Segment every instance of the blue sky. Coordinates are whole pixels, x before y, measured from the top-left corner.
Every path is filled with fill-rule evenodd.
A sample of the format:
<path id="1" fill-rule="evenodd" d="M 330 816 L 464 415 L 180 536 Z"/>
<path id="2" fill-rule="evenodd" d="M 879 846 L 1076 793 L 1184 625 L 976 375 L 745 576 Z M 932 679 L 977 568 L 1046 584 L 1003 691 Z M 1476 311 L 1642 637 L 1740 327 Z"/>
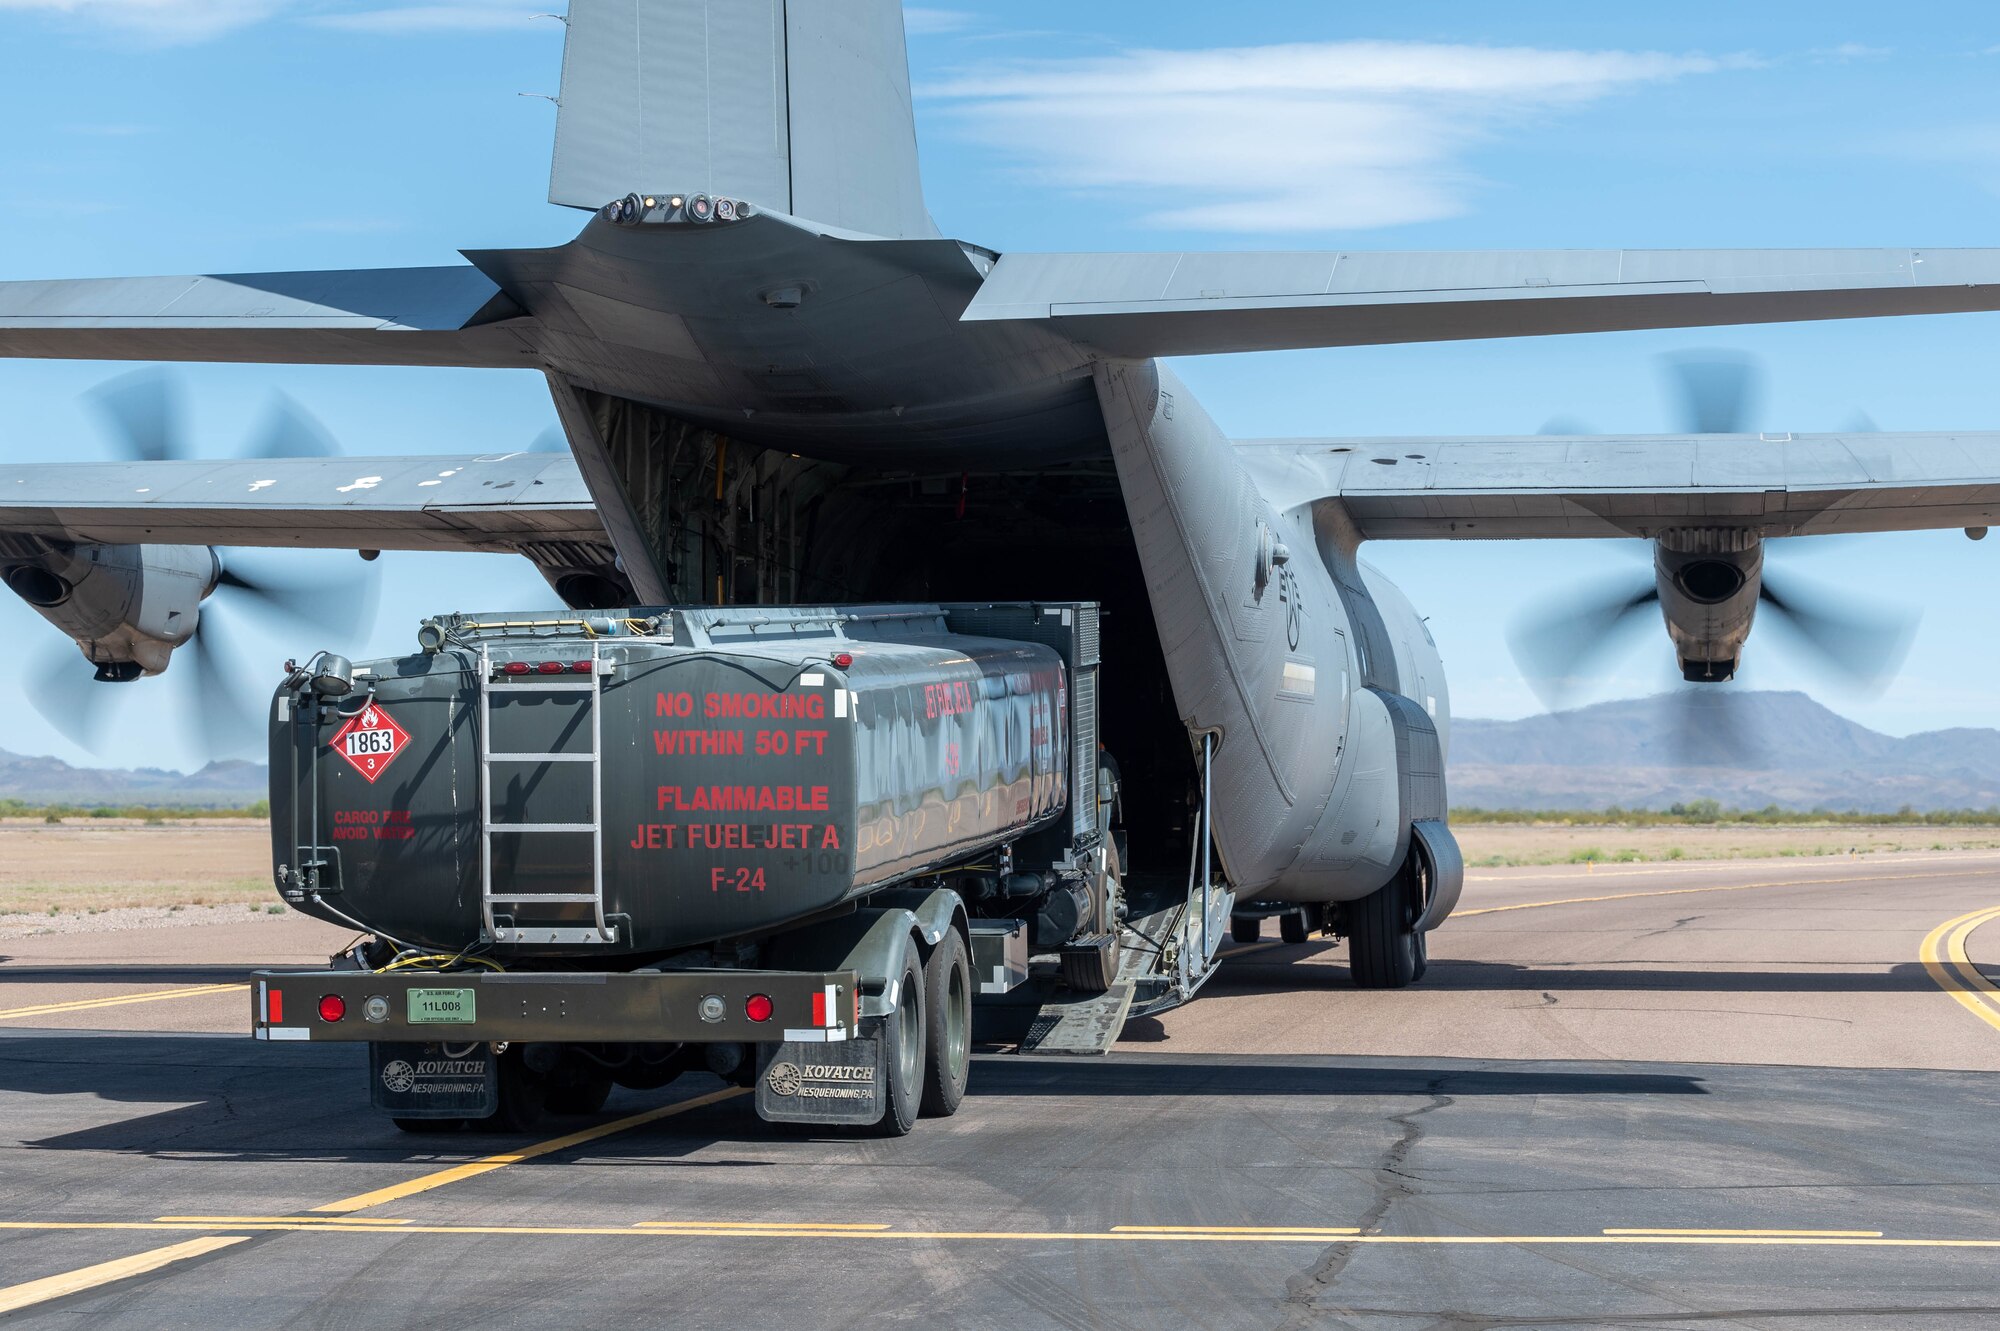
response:
<path id="1" fill-rule="evenodd" d="M 2000 244 L 2000 13 L 1981 3 L 1382 4 L 968 1 L 909 10 L 928 200 L 944 231 L 997 249 L 1666 247 Z M 557 84 L 563 27 L 528 4 L 281 0 L 0 0 L 0 278 L 24 278 L 447 263 L 459 248 L 561 243 L 583 218 L 544 203 L 554 109 Z M 1200 358 L 1177 366 L 1225 428 L 1239 435 L 1528 433 L 1561 416 L 1610 432 L 1673 429 L 1658 357 L 1692 347 L 1736 347 L 1758 356 L 1766 374 L 1762 429 L 1836 430 L 1863 410 L 1885 429 L 2000 428 L 2000 315 Z M 1752 637 L 1740 685 L 1806 689 L 1840 710 L 1896 734 L 1959 724 L 2000 725 L 2000 693 L 1989 685 L 1997 542 L 1938 532 L 1781 552 L 1820 581 L 1924 612 L 1904 674 L 1878 697 L 1849 694 L 1764 632 Z M 354 454 L 475 451 L 523 444 L 554 420 L 540 379 L 512 372 L 213 366 L 185 370 L 191 422 L 203 452 L 235 452 L 279 389 L 308 406 Z M 1374 545 L 1369 553 L 1432 618 L 1461 715 L 1519 715 L 1539 709 L 1504 645 L 1516 612 L 1632 552 L 1597 543 Z M 388 555 L 378 628 L 353 656 L 402 651 L 424 612 L 549 603 L 526 564 L 497 557 Z M 101 457 L 107 444 L 79 394 L 129 366 L 0 360 L 0 461 Z M 0 599 L 0 748 L 90 761 L 24 705 L 20 680 L 54 632 L 12 598 Z M 169 678 L 132 687 L 98 761 L 188 767 L 202 752 L 156 718 L 190 705 Z M 1675 680 L 1663 631 L 1612 664 L 1593 698 L 1649 693 Z M 238 647 L 258 691 L 279 659 L 323 644 L 245 634 Z M 352 555 L 301 556 L 344 571 Z"/>

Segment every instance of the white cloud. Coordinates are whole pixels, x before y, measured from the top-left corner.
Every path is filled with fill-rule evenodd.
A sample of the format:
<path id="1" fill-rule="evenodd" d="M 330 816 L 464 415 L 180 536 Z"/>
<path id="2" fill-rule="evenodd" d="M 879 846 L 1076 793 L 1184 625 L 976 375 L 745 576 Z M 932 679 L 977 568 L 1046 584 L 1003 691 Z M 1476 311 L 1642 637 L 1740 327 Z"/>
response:
<path id="1" fill-rule="evenodd" d="M 1894 54 L 1893 48 L 1868 46 L 1860 43 L 1848 42 L 1829 47 L 1815 48 L 1809 51 L 1809 55 L 1823 62 L 1844 63 L 1860 60 L 1872 60 L 1886 58 Z"/>
<path id="2" fill-rule="evenodd" d="M 1440 219 L 1462 213 L 1476 180 L 1462 161 L 1468 150 L 1510 124 L 1574 108 L 1644 85 L 1751 64 L 1747 59 L 1642 52 L 1557 50 L 1367 41 L 1191 51 L 1134 50 L 1108 57 L 1006 64 L 973 69 L 921 91 L 940 102 L 965 136 L 1016 156 L 1034 178 L 1059 188 L 1134 196 L 1153 205 L 1143 220 L 1156 226 L 1234 231 L 1286 232 L 1377 227 Z"/>
<path id="3" fill-rule="evenodd" d="M 323 13 L 310 16 L 305 21 L 316 26 L 357 32 L 399 34 L 504 30 L 526 27 L 534 21 L 538 11 L 525 5 L 513 4 L 425 4 L 357 11 Z"/>
<path id="4" fill-rule="evenodd" d="M 909 6 L 903 11 L 906 33 L 913 36 L 942 34 L 959 31 L 972 24 L 973 16 L 966 12 L 947 9 Z"/>
<path id="5" fill-rule="evenodd" d="M 492 31 L 521 28 L 531 23 L 538 10 L 563 7 L 558 0 L 459 0 L 455 3 L 381 4 L 363 10 L 325 0 L 0 0 L 0 10 L 44 13 L 156 42 L 177 44 L 205 41 L 286 13 L 299 13 L 305 23 L 336 29 L 385 34 Z"/>
<path id="6" fill-rule="evenodd" d="M 105 26 L 153 41 L 168 43 L 194 42 L 209 39 L 262 20 L 283 7 L 287 0 L 0 0 L 0 11 L 39 11 Z"/>

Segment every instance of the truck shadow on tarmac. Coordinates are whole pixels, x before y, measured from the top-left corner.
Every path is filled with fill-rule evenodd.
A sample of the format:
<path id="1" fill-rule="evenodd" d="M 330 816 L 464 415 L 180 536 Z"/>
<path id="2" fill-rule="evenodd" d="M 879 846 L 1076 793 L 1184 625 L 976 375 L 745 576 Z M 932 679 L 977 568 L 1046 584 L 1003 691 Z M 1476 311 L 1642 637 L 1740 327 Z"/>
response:
<path id="1" fill-rule="evenodd" d="M 366 1103 L 364 1051 L 354 1044 L 261 1049 L 236 1036 L 106 1034 L 74 1039 L 24 1032 L 0 1040 L 0 1096 L 90 1096 L 140 1108 L 136 1117 L 49 1135 L 34 1135 L 49 1122 L 30 1108 L 0 1112 L 10 1137 L 29 1149 L 206 1157 L 215 1159 L 328 1161 L 478 1156 L 719 1089 L 722 1084 L 705 1074 L 685 1077 L 664 1093 L 619 1093 L 601 1115 L 553 1120 L 533 1137 L 468 1132 L 415 1140 L 402 1134 Z M 1162 1055 L 1147 1053 L 1088 1059 L 983 1055 L 976 1060 L 964 1114 L 1008 1121 L 1007 1100 L 1056 1097 L 1106 1101 L 1211 1097 L 1220 1100 L 1551 1096 L 1688 1096 L 1708 1094 L 1700 1077 L 1655 1071 L 1531 1064 L 1511 1068 L 1467 1060 Z M 664 1164 L 715 1142 L 776 1145 L 811 1139 L 854 1142 L 856 1138 L 798 1126 L 763 1124 L 745 1096 L 635 1129 L 588 1146 L 592 1161 Z M 767 1162 L 741 1159 L 717 1163 L 739 1167 Z"/>
<path id="2" fill-rule="evenodd" d="M 103 983 L 154 983 L 173 985 L 248 983 L 252 974 L 259 969 L 283 969 L 283 963 L 222 965 L 204 964 L 131 965 L 119 964 L 56 965 L 42 964 L 8 965 L 10 958 L 0 955 L 0 984 Z"/>

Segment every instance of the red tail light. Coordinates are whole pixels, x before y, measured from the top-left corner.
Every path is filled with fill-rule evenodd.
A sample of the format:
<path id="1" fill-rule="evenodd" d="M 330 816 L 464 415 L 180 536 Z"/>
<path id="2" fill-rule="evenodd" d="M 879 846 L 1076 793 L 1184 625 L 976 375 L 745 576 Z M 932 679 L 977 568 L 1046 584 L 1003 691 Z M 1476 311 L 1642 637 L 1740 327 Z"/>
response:
<path id="1" fill-rule="evenodd" d="M 774 1013 L 774 1004 L 770 997 L 762 994 L 753 994 L 746 1000 L 745 1007 L 746 1016 L 754 1022 L 762 1023 L 770 1020 Z"/>
<path id="2" fill-rule="evenodd" d="M 336 994 L 329 994 L 321 997 L 318 1004 L 318 1010 L 321 1020 L 328 1022 L 337 1022 L 343 1019 L 346 1013 L 346 1006 L 344 998 Z"/>

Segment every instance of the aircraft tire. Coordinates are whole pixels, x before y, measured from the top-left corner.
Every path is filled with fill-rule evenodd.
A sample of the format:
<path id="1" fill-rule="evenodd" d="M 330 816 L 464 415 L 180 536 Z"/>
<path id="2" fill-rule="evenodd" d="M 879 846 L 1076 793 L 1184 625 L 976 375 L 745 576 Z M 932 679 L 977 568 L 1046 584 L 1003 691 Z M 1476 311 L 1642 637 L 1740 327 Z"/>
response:
<path id="1" fill-rule="evenodd" d="M 1293 910 L 1280 916 L 1280 931 L 1282 941 L 1288 945 L 1299 945 L 1308 941 L 1310 931 L 1304 910 Z"/>
<path id="2" fill-rule="evenodd" d="M 1231 937 L 1237 944 L 1248 944 L 1257 942 L 1261 935 L 1262 920 L 1258 917 L 1232 916 L 1230 924 Z"/>
<path id="3" fill-rule="evenodd" d="M 1367 897 L 1348 904 L 1345 911 L 1351 976 L 1359 988 L 1390 989 L 1406 987 L 1421 973 L 1422 942 L 1413 929 L 1405 877 L 1400 875 Z"/>

